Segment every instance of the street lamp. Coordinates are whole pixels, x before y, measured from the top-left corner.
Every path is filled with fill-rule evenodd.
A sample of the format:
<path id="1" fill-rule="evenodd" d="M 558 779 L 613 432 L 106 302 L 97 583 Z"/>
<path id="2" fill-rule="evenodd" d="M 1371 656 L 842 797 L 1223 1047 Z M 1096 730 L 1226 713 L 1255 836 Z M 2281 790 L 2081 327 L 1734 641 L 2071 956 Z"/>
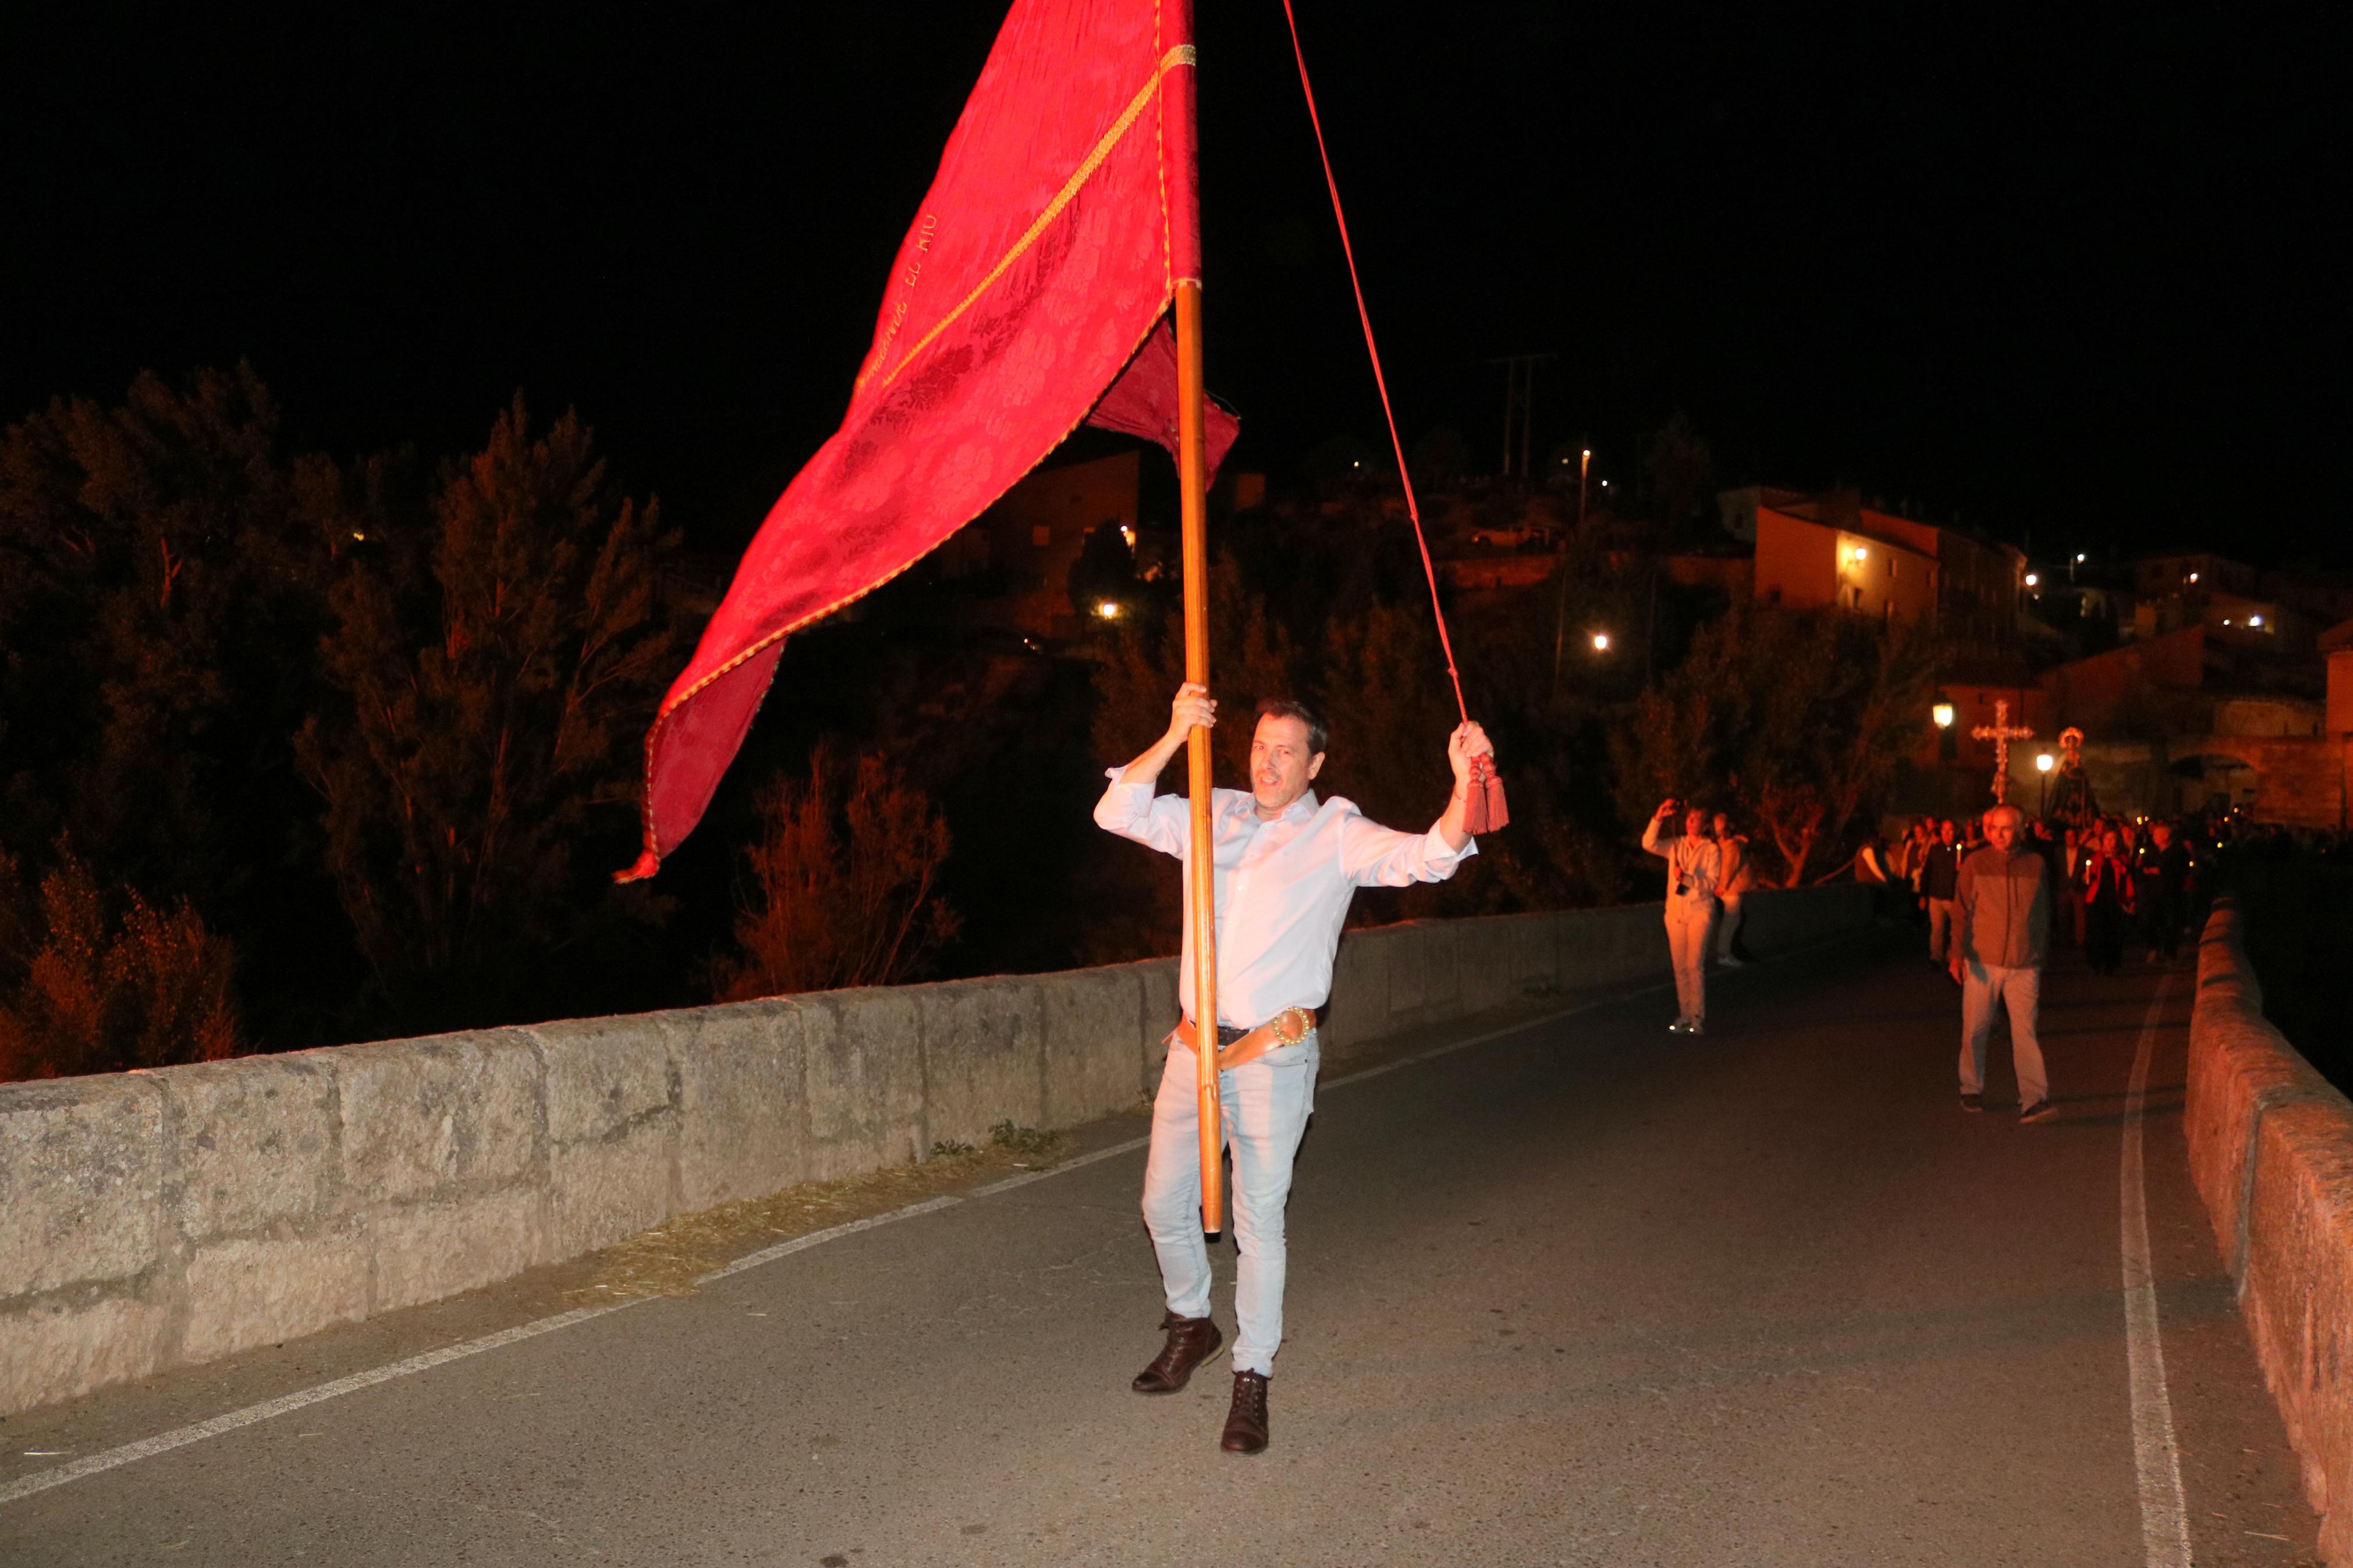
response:
<path id="1" fill-rule="evenodd" d="M 2044 752 L 2037 754 L 2034 763 L 2040 777 L 2038 802 L 2038 817 L 2042 816 L 2047 805 L 2047 791 L 2049 775 L 2055 761 L 2050 752 Z"/>
<path id="2" fill-rule="evenodd" d="M 1611 637 L 1606 632 L 1597 632 L 1591 635 L 1591 645 L 1596 653 L 1607 653 L 1611 646 Z"/>
<path id="3" fill-rule="evenodd" d="M 1935 723 L 1940 730 L 1949 730 L 1955 722 L 1956 711 L 1953 702 L 1947 700 L 1939 700 L 1932 707 L 1932 717 Z"/>
<path id="4" fill-rule="evenodd" d="M 1123 612 L 1123 606 L 1115 600 L 1103 600 L 1096 607 L 1096 613 L 1106 621 L 1118 619 Z"/>

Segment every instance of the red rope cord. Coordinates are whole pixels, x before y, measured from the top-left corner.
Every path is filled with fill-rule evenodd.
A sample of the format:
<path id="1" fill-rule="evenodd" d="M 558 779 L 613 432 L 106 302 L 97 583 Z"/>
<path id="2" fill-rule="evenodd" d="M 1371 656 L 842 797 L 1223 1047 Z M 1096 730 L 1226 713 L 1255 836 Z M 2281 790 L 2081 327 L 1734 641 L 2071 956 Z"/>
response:
<path id="1" fill-rule="evenodd" d="M 1381 365 L 1339 194 L 1325 143 L 1291 0 L 1282 0 L 1305 100 L 1332 201 L 1373 373 L 1398 462 L 1405 500 L 1430 590 L 1437 628 L 1458 706 L 1466 723 L 1469 718 L 1440 599 L 1438 584 Z"/>

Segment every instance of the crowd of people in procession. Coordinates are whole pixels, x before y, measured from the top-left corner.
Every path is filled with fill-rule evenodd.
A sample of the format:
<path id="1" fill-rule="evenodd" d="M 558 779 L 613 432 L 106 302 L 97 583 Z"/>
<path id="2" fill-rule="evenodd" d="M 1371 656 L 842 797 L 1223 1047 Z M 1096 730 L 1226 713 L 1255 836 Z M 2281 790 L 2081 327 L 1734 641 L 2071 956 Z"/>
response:
<path id="1" fill-rule="evenodd" d="M 2210 879 L 2200 875 L 2233 835 L 2233 819 L 2216 813 L 2179 819 L 2094 816 L 2081 825 L 2027 818 L 2021 828 L 2026 847 L 2047 860 L 2055 896 L 2053 939 L 2061 945 L 2082 949 L 2094 973 L 2116 973 L 2130 942 L 2138 946 L 2147 964 L 2177 960 L 2185 932 L 2200 922 L 2211 894 Z M 1879 889 L 1879 918 L 1926 925 L 1929 961 L 1942 969 L 1947 963 L 1960 863 L 1988 842 L 1983 815 L 1959 818 L 1918 818 L 1893 843 L 1873 835 L 1856 854 L 1855 878 Z"/>
<path id="2" fill-rule="evenodd" d="M 2053 947 L 2078 948 L 2094 974 L 2116 974 L 2130 945 L 2148 966 L 2174 966 L 2202 927 L 2215 895 L 2217 874 L 2231 861 L 2290 857 L 2353 862 L 2353 834 L 2257 824 L 2241 810 L 2220 807 L 2170 818 L 2101 812 L 2071 744 L 2062 795 L 2040 820 L 2006 803 L 1967 816 L 1914 818 L 1893 840 L 1871 834 L 1850 862 L 1856 879 L 1873 888 L 1877 921 L 1926 926 L 1928 958 L 1962 989 L 1961 1105 L 1981 1112 L 1987 1054 L 1997 1014 L 2007 1012 L 2023 1121 L 2040 1121 L 2054 1110 L 2038 1037 L 2041 975 Z M 1672 797 L 1660 805 L 1642 834 L 1642 848 L 1666 861 L 1665 921 L 1679 1000 L 1672 1033 L 1704 1034 L 1708 966 L 1737 966 L 1741 899 L 1756 880 L 1747 840 L 1724 813 Z"/>

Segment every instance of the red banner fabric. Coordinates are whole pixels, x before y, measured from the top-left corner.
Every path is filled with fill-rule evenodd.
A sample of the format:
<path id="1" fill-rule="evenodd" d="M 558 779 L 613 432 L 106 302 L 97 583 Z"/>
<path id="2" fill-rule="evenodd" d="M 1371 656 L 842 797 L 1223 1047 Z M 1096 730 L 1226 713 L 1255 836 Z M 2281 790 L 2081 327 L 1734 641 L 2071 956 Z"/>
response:
<path id="1" fill-rule="evenodd" d="M 1016 0 L 901 249 L 844 421 L 772 507 L 686 668 L 666 696 L 647 741 L 644 854 L 621 879 L 650 875 L 699 820 L 766 692 L 786 636 L 886 583 L 978 514 L 1052 450 L 1102 400 L 1107 426 L 1159 439 L 1175 423 L 1175 354 L 1145 352 L 1180 279 L 1199 278 L 1190 0 Z"/>
<path id="2" fill-rule="evenodd" d="M 1156 441 L 1180 462 L 1177 415 L 1177 353 L 1174 331 L 1165 317 L 1088 417 L 1088 425 Z M 1239 434 L 1239 420 L 1211 398 L 1205 401 L 1204 430 L 1208 477 L 1213 481 L 1225 456 Z"/>

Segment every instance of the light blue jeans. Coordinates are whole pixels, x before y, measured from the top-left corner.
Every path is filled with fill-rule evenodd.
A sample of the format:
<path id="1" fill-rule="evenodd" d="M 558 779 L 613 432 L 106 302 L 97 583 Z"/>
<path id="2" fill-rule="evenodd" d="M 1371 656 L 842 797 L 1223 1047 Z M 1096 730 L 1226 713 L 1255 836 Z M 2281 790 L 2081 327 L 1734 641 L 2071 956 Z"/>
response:
<path id="1" fill-rule="evenodd" d="M 1231 1210 L 1238 1253 L 1233 1370 L 1269 1375 L 1281 1342 L 1287 1257 L 1284 1219 L 1296 1152 L 1313 1107 L 1321 1047 L 1313 1031 L 1301 1040 L 1219 1076 L 1226 1145 L 1231 1154 Z M 1212 1279 L 1201 1218 L 1197 1064 L 1191 1049 L 1172 1040 L 1155 1106 L 1142 1207 L 1162 1276 L 1167 1310 L 1190 1319 L 1209 1316 Z"/>

